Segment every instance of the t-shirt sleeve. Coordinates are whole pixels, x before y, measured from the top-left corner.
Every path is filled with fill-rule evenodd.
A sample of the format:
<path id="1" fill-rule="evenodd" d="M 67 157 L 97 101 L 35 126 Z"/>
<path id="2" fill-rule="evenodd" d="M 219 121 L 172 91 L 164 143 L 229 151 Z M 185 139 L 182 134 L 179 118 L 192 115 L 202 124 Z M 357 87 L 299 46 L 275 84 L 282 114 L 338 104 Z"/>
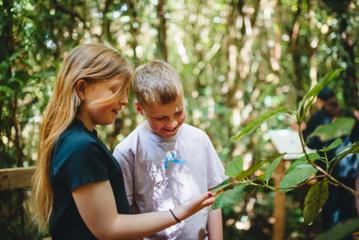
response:
<path id="1" fill-rule="evenodd" d="M 117 145 L 114 151 L 113 155 L 115 158 L 119 163 L 121 167 L 125 184 L 126 193 L 129 204 L 131 208 L 133 207 L 134 203 L 133 204 L 134 198 L 134 173 L 133 175 L 134 169 L 133 163 L 134 161 L 134 156 L 131 152 L 131 150 L 127 145 L 126 143 L 122 142 L 121 143 Z"/>
<path id="2" fill-rule="evenodd" d="M 207 152 L 207 172 L 208 184 L 207 188 L 209 189 L 219 184 L 228 178 L 225 174 L 224 168 L 218 155 L 215 149 L 208 136 L 206 136 L 207 146 L 206 150 Z"/>
<path id="3" fill-rule="evenodd" d="M 104 157 L 101 153 L 98 147 L 95 142 L 84 142 L 79 145 L 76 150 L 70 152 L 65 163 L 62 167 L 61 171 L 59 171 L 59 178 L 73 191 L 79 186 L 91 183 L 104 181 L 109 179 Z"/>

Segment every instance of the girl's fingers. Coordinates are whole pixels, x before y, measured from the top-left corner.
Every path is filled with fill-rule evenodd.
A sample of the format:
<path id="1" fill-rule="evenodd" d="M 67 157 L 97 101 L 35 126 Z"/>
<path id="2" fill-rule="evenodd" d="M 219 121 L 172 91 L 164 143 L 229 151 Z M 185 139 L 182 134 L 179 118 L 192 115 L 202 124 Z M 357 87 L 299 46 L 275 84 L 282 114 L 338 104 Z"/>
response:
<path id="1" fill-rule="evenodd" d="M 213 204 L 215 200 L 215 197 L 213 196 L 209 198 L 204 201 L 203 204 L 204 206 L 208 206 Z"/>
<path id="2" fill-rule="evenodd" d="M 198 199 L 198 203 L 200 203 L 200 206 L 204 207 L 209 205 L 213 204 L 213 203 L 215 200 L 214 194 L 212 192 L 208 192 L 204 194 Z"/>

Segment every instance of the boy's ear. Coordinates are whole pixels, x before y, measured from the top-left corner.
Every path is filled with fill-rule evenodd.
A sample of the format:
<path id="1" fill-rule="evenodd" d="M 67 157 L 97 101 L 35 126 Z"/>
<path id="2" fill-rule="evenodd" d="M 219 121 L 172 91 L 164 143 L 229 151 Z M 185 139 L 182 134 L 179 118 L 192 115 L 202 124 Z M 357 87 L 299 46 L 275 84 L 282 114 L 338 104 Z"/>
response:
<path id="1" fill-rule="evenodd" d="M 82 79 L 81 79 L 77 81 L 75 87 L 76 92 L 78 96 L 81 100 L 81 101 L 85 100 L 86 89 L 88 85 L 86 81 Z"/>
<path id="2" fill-rule="evenodd" d="M 142 115 L 144 115 L 143 107 L 141 105 L 138 101 L 135 102 L 135 106 L 137 113 L 138 113 Z"/>

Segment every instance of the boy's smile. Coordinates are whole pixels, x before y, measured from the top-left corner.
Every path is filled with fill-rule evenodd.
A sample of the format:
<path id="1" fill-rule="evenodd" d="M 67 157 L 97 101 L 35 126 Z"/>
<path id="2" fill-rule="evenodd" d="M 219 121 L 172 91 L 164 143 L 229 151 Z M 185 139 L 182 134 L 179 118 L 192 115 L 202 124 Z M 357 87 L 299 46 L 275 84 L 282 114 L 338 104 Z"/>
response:
<path id="1" fill-rule="evenodd" d="M 185 115 L 182 96 L 178 96 L 175 101 L 167 104 L 147 104 L 144 106 L 136 102 L 136 109 L 140 114 L 144 115 L 148 122 L 153 132 L 161 137 L 165 138 L 169 138 L 174 136 L 177 134 L 178 130 L 185 120 Z"/>

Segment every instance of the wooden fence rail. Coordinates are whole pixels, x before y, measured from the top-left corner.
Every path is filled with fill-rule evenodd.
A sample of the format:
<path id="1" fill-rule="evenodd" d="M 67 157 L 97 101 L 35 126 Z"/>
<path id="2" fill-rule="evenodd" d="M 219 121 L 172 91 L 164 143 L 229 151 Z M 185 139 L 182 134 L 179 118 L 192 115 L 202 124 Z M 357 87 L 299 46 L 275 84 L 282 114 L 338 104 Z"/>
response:
<path id="1" fill-rule="evenodd" d="M 0 191 L 9 190 L 20 189 L 24 189 L 31 188 L 31 179 L 36 167 L 29 167 L 27 168 L 12 168 L 0 169 Z M 284 232 L 285 228 L 284 224 L 285 218 L 285 198 L 283 194 L 276 192 L 277 197 L 274 204 L 274 217 L 276 218 L 276 222 L 274 225 L 273 240 L 280 240 L 284 239 Z M 281 178 L 284 172 L 279 168 L 280 174 Z"/>
<path id="2" fill-rule="evenodd" d="M 35 170 L 35 167 L 29 167 L 25 168 L 23 167 L 21 168 L 10 168 L 0 169 L 0 191 L 8 190 L 21 189 L 31 188 L 31 179 L 33 174 Z"/>

